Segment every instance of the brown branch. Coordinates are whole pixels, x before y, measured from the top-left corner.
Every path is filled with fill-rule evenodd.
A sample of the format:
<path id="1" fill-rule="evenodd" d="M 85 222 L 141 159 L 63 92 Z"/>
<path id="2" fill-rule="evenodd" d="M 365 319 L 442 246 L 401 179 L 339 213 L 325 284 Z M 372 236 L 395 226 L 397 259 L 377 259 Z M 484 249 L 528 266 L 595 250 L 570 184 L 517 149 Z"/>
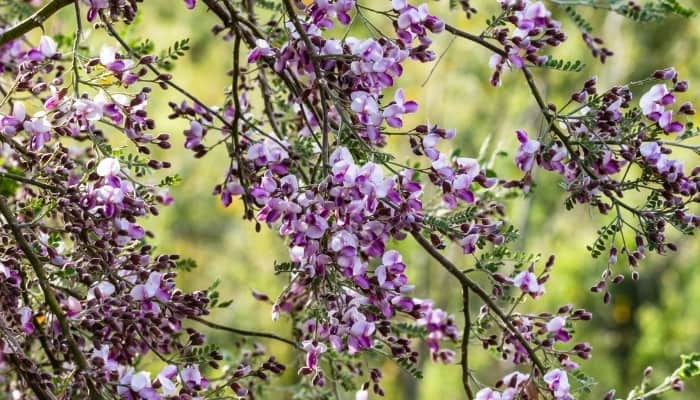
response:
<path id="1" fill-rule="evenodd" d="M 266 338 L 274 340 L 285 343 L 295 348 L 299 348 L 298 344 L 293 341 L 275 334 L 263 332 L 245 330 L 236 328 L 229 327 L 212 322 L 207 320 L 200 317 L 189 317 L 189 319 L 196 321 L 208 327 L 219 330 L 225 331 L 239 335 L 243 336 L 256 337 Z"/>
<path id="2" fill-rule="evenodd" d="M 568 136 L 556 124 L 556 116 L 551 114 L 529 68 L 524 65 L 521 69 L 526 80 L 528 86 L 542 114 L 548 123 L 549 130 L 559 139 L 572 157 L 577 153 Z M 503 57 L 507 57 L 507 53 L 502 49 L 482 37 L 466 32 L 446 23 L 445 29 L 453 34 L 478 44 L 496 53 Z M 612 202 L 635 215 L 639 215 L 640 211 L 611 195 L 606 195 Z M 596 180 L 600 177 L 581 160 L 576 157 L 576 162 L 587 175 Z"/>
<path id="3" fill-rule="evenodd" d="M 48 184 L 29 178 L 19 175 L 7 172 L 0 171 L 0 179 L 5 178 L 3 179 L 8 179 L 28 184 L 47 190 L 55 192 L 64 192 L 64 190 L 60 187 Z"/>
<path id="4" fill-rule="evenodd" d="M 0 47 L 10 41 L 18 38 L 35 28 L 42 27 L 44 21 L 45 21 L 61 9 L 73 3 L 73 0 L 53 0 L 32 15 L 6 31 L 0 34 Z"/>
<path id="5" fill-rule="evenodd" d="M 14 370 L 18 373 L 29 387 L 34 394 L 40 400 L 56 400 L 56 397 L 52 393 L 41 386 L 39 384 L 36 380 L 31 377 L 26 377 L 22 370 L 23 367 L 21 362 L 18 357 L 13 354 L 7 354 L 10 363 L 14 366 Z"/>
<path id="6" fill-rule="evenodd" d="M 328 88 L 318 61 L 318 56 L 314 50 L 314 46 L 306 32 L 303 28 L 290 1 L 291 0 L 283 0 L 287 13 L 293 24 L 297 32 L 300 36 L 306 47 L 309 54 L 315 75 L 315 80 L 318 85 L 321 98 L 320 100 L 322 109 L 322 149 L 323 165 L 324 169 L 329 168 L 329 125 L 328 104 L 328 94 L 330 91 Z"/>
<path id="7" fill-rule="evenodd" d="M 470 376 L 469 363 L 469 352 L 468 348 L 470 335 L 471 325 L 470 303 L 469 292 L 469 288 L 463 285 L 462 289 L 463 305 L 463 312 L 465 320 L 462 338 L 461 349 L 462 384 L 469 400 L 471 400 L 475 397 L 469 383 Z"/>
<path id="8" fill-rule="evenodd" d="M 436 249 L 424 238 L 417 232 L 412 232 L 413 236 L 420 245 L 453 276 L 458 279 L 463 288 L 467 288 L 473 292 L 482 299 L 485 303 L 500 319 L 526 350 L 530 358 L 540 371 L 544 373 L 546 369 L 543 363 L 536 354 L 534 350 L 518 329 L 513 326 L 508 316 L 495 302 L 483 288 L 469 278 L 456 266 L 441 253 Z"/>
<path id="9" fill-rule="evenodd" d="M 13 334 L 0 317 L 0 337 L 5 337 L 5 341 L 7 345 L 12 348 L 12 352 L 6 354 L 8 360 L 14 367 L 15 373 L 24 380 L 38 400 L 56 400 L 56 397 L 48 389 L 41 386 L 39 384 L 36 380 L 26 376 L 24 370 L 26 366 L 22 363 L 18 357 L 20 354 L 23 358 L 28 359 L 24 353 L 20 345 L 16 341 Z"/>
<path id="10" fill-rule="evenodd" d="M 30 244 L 26 241 L 16 220 L 8 205 L 7 200 L 4 196 L 0 196 L 0 212 L 4 217 L 19 247 L 23 252 L 25 257 L 29 262 L 34 272 L 37 277 L 46 302 L 49 308 L 59 322 L 60 330 L 77 365 L 79 370 L 85 373 L 85 378 L 88 388 L 90 398 L 94 400 L 99 400 L 100 396 L 89 375 L 90 367 L 84 355 L 73 338 L 68 320 L 64 314 L 58 301 L 53 292 L 51 285 L 41 262 L 34 253 Z"/>

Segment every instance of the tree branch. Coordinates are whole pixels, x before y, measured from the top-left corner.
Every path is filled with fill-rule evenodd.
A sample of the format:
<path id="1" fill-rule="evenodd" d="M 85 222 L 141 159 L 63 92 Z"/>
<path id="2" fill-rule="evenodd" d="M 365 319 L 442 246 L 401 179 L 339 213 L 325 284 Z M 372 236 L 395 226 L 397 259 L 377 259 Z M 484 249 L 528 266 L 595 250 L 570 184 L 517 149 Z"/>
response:
<path id="1" fill-rule="evenodd" d="M 200 317 L 189 317 L 189 319 L 196 321 L 208 327 L 219 330 L 225 331 L 239 335 L 243 336 L 256 337 L 266 338 L 274 340 L 285 343 L 295 348 L 299 348 L 298 344 L 290 340 L 275 334 L 263 332 L 243 330 L 241 329 L 229 327 L 212 322 L 204 319 Z"/>
<path id="2" fill-rule="evenodd" d="M 556 123 L 556 116 L 551 114 L 530 70 L 527 66 L 523 65 L 521 69 L 531 93 L 533 96 L 542 114 L 548 123 L 549 129 L 563 144 L 573 159 L 576 153 L 574 147 L 568 137 L 559 127 Z M 482 37 L 461 30 L 446 23 L 445 29 L 453 34 L 478 44 L 490 50 L 503 57 L 507 57 L 507 53 L 502 49 Z M 606 195 L 612 202 L 624 208 L 635 215 L 639 215 L 640 211 L 611 195 Z M 584 161 L 576 157 L 576 163 L 583 171 L 587 175 L 596 180 L 600 177 L 583 162 Z"/>
<path id="3" fill-rule="evenodd" d="M 464 289 L 468 288 L 483 300 L 488 307 L 495 313 L 526 350 L 530 358 L 543 374 L 546 370 L 543 363 L 536 354 L 534 350 L 518 329 L 513 326 L 508 316 L 480 286 L 469 278 L 456 266 L 436 249 L 424 238 L 417 232 L 412 232 L 412 235 L 421 246 L 452 275 L 457 278 Z"/>
<path id="4" fill-rule="evenodd" d="M 100 396 L 89 375 L 90 367 L 84 355 L 73 338 L 69 323 L 61 308 L 59 303 L 53 292 L 51 285 L 41 262 L 34 253 L 30 244 L 26 241 L 16 220 L 8 205 L 7 200 L 4 196 L 0 196 L 0 212 L 5 218 L 18 245 L 31 265 L 33 270 L 36 275 L 48 306 L 59 322 L 60 330 L 77 365 L 79 370 L 85 373 L 85 379 L 88 387 L 90 398 L 94 400 L 99 400 Z"/>
<path id="5" fill-rule="evenodd" d="M 7 172 L 0 171 L 0 179 L 5 178 L 3 179 L 8 179 L 28 184 L 47 190 L 55 192 L 64 192 L 64 190 L 60 187 L 44 183 L 31 178 L 29 178 L 19 175 Z"/>
<path id="6" fill-rule="evenodd" d="M 73 0 L 53 0 L 46 5 L 31 16 L 27 18 L 8 30 L 0 34 L 0 46 L 20 37 L 35 28 L 41 27 L 46 20 L 61 9 L 73 3 Z"/>
<path id="7" fill-rule="evenodd" d="M 461 349 L 462 384 L 469 400 L 471 400 L 475 397 L 469 383 L 470 376 L 469 363 L 469 352 L 468 348 L 471 326 L 470 301 L 469 294 L 469 288 L 463 285 L 462 287 L 463 307 L 463 312 L 465 320 L 462 338 Z"/>
<path id="8" fill-rule="evenodd" d="M 315 75 L 315 80 L 319 87 L 321 107 L 322 107 L 322 154 L 324 171 L 330 169 L 329 162 L 329 131 L 328 96 L 329 90 L 318 61 L 318 56 L 314 50 L 314 46 L 300 22 L 295 12 L 290 0 L 283 0 L 287 13 L 293 24 L 297 32 L 300 36 L 306 47 L 309 54 Z"/>

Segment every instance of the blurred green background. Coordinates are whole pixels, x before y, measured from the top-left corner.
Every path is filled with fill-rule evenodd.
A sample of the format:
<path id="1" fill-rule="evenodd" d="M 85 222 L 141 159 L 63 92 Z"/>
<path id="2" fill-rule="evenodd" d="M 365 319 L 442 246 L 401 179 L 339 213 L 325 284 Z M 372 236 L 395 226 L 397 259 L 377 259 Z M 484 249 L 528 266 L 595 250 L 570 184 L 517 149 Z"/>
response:
<path id="1" fill-rule="evenodd" d="M 599 380 L 590 397 L 598 399 L 610 388 L 618 388 L 620 395 L 639 383 L 644 367 L 654 365 L 657 382 L 679 365 L 679 354 L 700 350 L 700 260 L 700 241 L 695 237 L 680 238 L 679 253 L 648 257 L 640 268 L 641 280 L 632 284 L 630 279 L 615 289 L 611 305 L 604 306 L 600 296 L 589 293 L 605 266 L 605 261 L 592 259 L 584 247 L 595 239 L 595 232 L 603 220 L 583 206 L 567 212 L 563 204 L 564 195 L 554 174 L 536 173 L 537 187 L 530 198 L 508 203 L 511 219 L 523 234 L 519 247 L 534 253 L 558 255 L 545 298 L 524 308 L 545 311 L 567 303 L 593 311 L 594 321 L 580 326 L 576 339 L 592 343 L 594 358 L 582 364 L 583 371 Z M 167 120 L 169 96 L 152 95 L 150 114 L 155 115 L 159 130 L 174 134 L 174 149 L 158 155 L 176 166 L 168 173 L 179 173 L 183 182 L 171 190 L 176 202 L 148 223 L 161 251 L 178 253 L 196 260 L 200 268 L 179 277 L 183 289 L 205 289 L 218 277 L 222 300 L 233 299 L 231 307 L 216 310 L 210 319 L 226 325 L 249 329 L 260 329 L 288 336 L 291 330 L 289 321 L 271 322 L 269 305 L 254 300 L 249 292 L 254 289 L 275 297 L 284 285 L 284 278 L 273 275 L 273 261 L 287 259 L 286 245 L 269 229 L 256 234 L 252 223 L 242 221 L 240 203 L 225 210 L 211 193 L 229 162 L 222 150 L 197 161 L 183 147 L 183 122 Z M 406 89 L 407 96 L 420 102 L 420 112 L 406 124 L 428 121 L 459 130 L 453 144 L 466 156 L 477 156 L 485 142 L 485 157 L 503 177 L 519 177 L 511 160 L 517 143 L 513 133 L 519 127 L 535 133 L 542 120 L 519 72 L 506 73 L 502 88 L 489 86 L 488 51 L 444 33 L 434 39 L 438 54 L 449 48 L 426 83 L 433 64 L 411 64 L 398 84 Z M 582 60 L 588 65 L 580 74 L 538 69 L 534 73 L 548 100 L 561 105 L 589 76 L 598 75 L 601 88 L 643 78 L 662 67 L 675 66 L 682 77 L 691 80 L 691 91 L 682 99 L 700 103 L 700 92 L 694 84 L 700 83 L 700 19 L 673 17 L 661 23 L 637 24 L 617 15 L 586 9 L 581 11 L 594 25 L 594 35 L 603 37 L 615 54 L 604 66 L 592 58 L 573 23 L 559 11 L 555 12 L 571 38 L 552 53 L 557 58 Z M 128 31 L 131 38 L 150 37 L 161 50 L 181 38 L 190 37 L 192 49 L 176 66 L 173 79 L 209 104 L 220 104 L 230 79 L 225 73 L 231 66 L 231 43 L 213 37 L 209 30 L 216 20 L 201 4 L 192 12 L 186 11 L 179 0 L 145 2 L 142 19 Z M 459 365 L 445 366 L 424 362 L 424 379 L 416 381 L 390 362 L 375 360 L 383 366 L 386 399 L 425 399 L 438 395 L 445 399 L 463 399 Z M 439 305 L 460 317 L 460 286 L 410 241 L 396 244 L 402 250 L 419 297 L 432 297 Z M 498 8 L 496 1 L 473 2 L 480 12 L 469 21 L 460 12 L 449 13 L 446 1 L 429 3 L 433 13 L 470 32 L 480 32 L 487 17 Z M 299 357 L 283 345 L 265 342 L 269 350 L 289 364 L 280 388 L 267 392 L 268 399 L 288 399 L 293 394 L 283 387 L 295 383 Z M 512 369 L 485 352 L 475 351 L 472 365 L 479 380 L 489 386 Z M 237 338 L 223 332 L 209 332 L 210 340 L 231 351 Z M 700 399 L 700 382 L 691 382 L 676 399 Z M 401 138 L 389 142 L 397 152 L 410 157 Z M 465 266 L 471 261 L 452 248 L 449 256 Z M 500 150 L 507 152 L 508 157 L 490 157 Z M 700 0 L 684 4 L 700 9 Z M 620 262 L 619 271 L 627 272 Z"/>

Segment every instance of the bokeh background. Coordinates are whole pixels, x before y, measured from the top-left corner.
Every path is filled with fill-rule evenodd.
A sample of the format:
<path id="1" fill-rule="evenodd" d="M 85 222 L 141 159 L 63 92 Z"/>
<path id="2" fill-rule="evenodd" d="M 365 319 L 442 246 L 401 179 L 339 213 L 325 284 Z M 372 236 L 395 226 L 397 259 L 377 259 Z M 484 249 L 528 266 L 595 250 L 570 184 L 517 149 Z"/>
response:
<path id="1" fill-rule="evenodd" d="M 545 297 L 525 308 L 546 311 L 568 303 L 593 311 L 594 321 L 581 325 L 576 337 L 593 345 L 595 357 L 581 364 L 584 372 L 598 379 L 590 398 L 600 399 L 609 388 L 617 388 L 620 395 L 639 383 L 644 367 L 654 365 L 656 382 L 678 367 L 680 354 L 700 350 L 700 241 L 695 237 L 679 238 L 680 251 L 666 256 L 648 256 L 640 268 L 641 279 L 633 284 L 630 279 L 614 290 L 611 304 L 603 305 L 601 297 L 588 291 L 603 271 L 605 260 L 593 260 L 584 247 L 594 241 L 596 229 L 604 223 L 597 213 L 582 207 L 566 212 L 556 175 L 537 172 L 537 187 L 530 198 L 509 202 L 509 214 L 523 236 L 515 247 L 535 253 L 558 255 Z M 176 166 L 168 172 L 180 174 L 182 182 L 171 190 L 176 202 L 147 224 L 156 235 L 155 242 L 162 252 L 174 252 L 196 260 L 199 267 L 191 273 L 181 273 L 179 285 L 186 289 L 205 289 L 218 277 L 221 300 L 234 300 L 229 308 L 215 310 L 211 319 L 235 327 L 270 331 L 289 336 L 292 328 L 284 318 L 274 324 L 270 317 L 270 305 L 252 299 L 251 289 L 276 297 L 284 284 L 284 277 L 274 276 L 273 262 L 287 259 L 286 247 L 272 231 L 255 232 L 253 224 L 242 220 L 240 203 L 225 209 L 211 193 L 229 162 L 224 152 L 215 152 L 197 161 L 183 147 L 182 122 L 167 120 L 169 96 L 152 95 L 151 110 L 161 131 L 173 133 L 175 148 L 159 155 Z M 500 89 L 489 86 L 488 51 L 447 34 L 436 37 L 435 50 L 445 52 L 437 66 L 411 64 L 398 84 L 406 89 L 407 96 L 420 102 L 420 111 L 408 124 L 428 121 L 457 129 L 458 135 L 453 144 L 465 156 L 479 157 L 506 178 L 519 176 L 511 160 L 517 144 L 513 132 L 520 127 L 535 133 L 543 121 L 520 73 L 507 73 Z M 581 73 L 536 69 L 535 74 L 549 101 L 562 105 L 587 77 L 598 75 L 601 88 L 644 78 L 661 67 L 675 66 L 682 77 L 691 80 L 691 89 L 684 98 L 700 105 L 700 49 L 700 18 L 672 17 L 664 21 L 640 24 L 603 11 L 584 9 L 580 12 L 593 23 L 595 36 L 601 36 L 615 53 L 604 66 L 592 58 L 574 24 L 559 10 L 554 12 L 569 34 L 569 40 L 552 53 L 557 58 L 582 61 L 587 65 Z M 210 104 L 220 104 L 230 79 L 225 73 L 231 66 L 231 43 L 212 37 L 210 27 L 218 21 L 200 5 L 192 12 L 186 11 L 179 0 L 145 1 L 142 17 L 124 33 L 132 40 L 149 37 L 160 50 L 183 38 L 191 38 L 191 51 L 175 65 L 174 80 Z M 382 365 L 386 399 L 461 399 L 460 367 L 423 362 L 424 380 L 415 380 L 390 361 L 374 360 Z M 402 250 L 419 296 L 433 298 L 441 307 L 460 315 L 460 286 L 410 241 L 395 244 Z M 487 17 L 498 10 L 495 0 L 473 2 L 480 12 L 469 21 L 457 11 L 450 14 L 446 1 L 430 2 L 431 12 L 470 32 L 480 32 Z M 276 389 L 267 392 L 266 399 L 291 399 L 300 357 L 282 344 L 263 343 L 290 366 Z M 491 385 L 512 368 L 485 352 L 475 351 L 472 365 L 479 380 Z M 235 351 L 238 338 L 226 333 L 211 331 L 208 337 L 225 350 Z M 677 399 L 700 399 L 700 382 L 690 382 Z M 402 139 L 389 141 L 393 149 L 410 159 Z M 470 260 L 454 249 L 448 251 L 455 262 L 468 266 Z M 684 0 L 685 5 L 700 9 L 700 0 Z M 688 153 L 686 159 L 697 164 L 698 157 Z M 379 1 L 364 2 L 376 7 Z M 620 262 L 619 271 L 627 272 Z M 494 156 L 503 151 L 508 156 Z"/>

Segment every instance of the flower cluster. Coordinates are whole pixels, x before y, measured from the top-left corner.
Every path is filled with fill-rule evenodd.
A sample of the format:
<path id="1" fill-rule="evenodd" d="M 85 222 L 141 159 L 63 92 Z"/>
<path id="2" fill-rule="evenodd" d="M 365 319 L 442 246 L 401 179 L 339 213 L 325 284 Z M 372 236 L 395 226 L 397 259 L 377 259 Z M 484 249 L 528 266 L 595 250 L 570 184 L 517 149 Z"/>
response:
<path id="1" fill-rule="evenodd" d="M 492 85 L 499 86 L 501 82 L 501 76 L 504 70 L 512 68 L 521 69 L 528 62 L 534 65 L 539 65 L 547 61 L 548 57 L 540 53 L 545 46 L 557 46 L 567 39 L 566 34 L 560 30 L 561 26 L 559 22 L 551 18 L 551 13 L 541 1 L 534 2 L 526 1 L 500 1 L 506 20 L 516 29 L 504 28 L 493 28 L 492 36 L 503 46 L 503 52 L 492 55 L 489 64 L 494 71 L 490 81 Z"/>
<path id="2" fill-rule="evenodd" d="M 594 206 L 603 214 L 614 212 L 619 217 L 602 231 L 607 235 L 622 237 L 625 225 L 634 227 L 634 247 L 623 241 L 623 252 L 632 268 L 645 256 L 645 248 L 659 253 L 676 249 L 676 244 L 667 241 L 665 231 L 668 224 L 690 230 L 698 228 L 700 218 L 687 207 L 697 196 L 699 179 L 697 170 L 688 171 L 681 160 L 670 157 L 678 142 L 664 139 L 669 135 L 686 132 L 686 126 L 675 118 L 673 107 L 677 94 L 687 91 L 688 83 L 679 79 L 675 70 L 668 68 L 654 73 L 650 79 L 671 82 L 673 87 L 669 88 L 666 83 L 656 83 L 642 94 L 636 108 L 631 88 L 619 85 L 599 95 L 595 78 L 588 80 L 582 89 L 572 95 L 572 100 L 580 105 L 574 112 L 568 113 L 564 110 L 555 110 L 555 134 L 551 139 L 539 140 L 529 138 L 525 131 L 517 131 L 517 137 L 521 144 L 515 158 L 516 165 L 527 174 L 521 186 L 528 187 L 531 171 L 534 165 L 561 175 L 570 194 L 569 204 L 588 203 Z M 633 190 L 644 192 L 648 202 L 640 206 L 630 205 L 625 193 Z M 678 115 L 693 115 L 695 111 L 690 103 L 683 103 L 676 111 Z M 594 287 L 596 292 L 603 291 L 612 275 L 608 268 L 602 281 Z M 618 259 L 617 243 L 612 242 L 609 263 L 614 266 Z M 591 249 L 594 256 L 599 254 L 604 243 L 599 242 Z M 642 171 L 642 179 L 630 179 L 630 171 Z M 605 300 L 610 301 L 610 293 L 605 289 Z M 633 270 L 633 277 L 638 277 L 638 272 Z M 613 281 L 620 282 L 622 278 L 616 277 Z"/>
<path id="3" fill-rule="evenodd" d="M 256 344 L 252 350 L 242 349 L 238 361 L 205 344 L 206 335 L 188 325 L 188 320 L 233 333 L 279 340 L 299 351 L 297 373 L 315 398 L 325 397 L 330 377 L 349 388 L 349 381 L 362 381 L 355 398 L 367 399 L 370 391 L 383 396 L 380 371 L 351 360 L 372 353 L 382 353 L 416 376 L 421 341 L 435 362 L 452 363 L 457 356 L 452 344 L 461 342 L 464 387 L 470 394 L 476 373 L 468 368 L 469 347 L 474 340 L 512 365 L 513 372 L 475 394 L 478 400 L 512 400 L 525 397 L 570 400 L 576 395 L 577 361 L 591 358 L 592 346 L 574 338 L 574 325 L 592 319 L 592 313 L 566 304 L 553 312 L 522 312 L 519 303 L 541 299 L 552 276 L 553 255 L 538 269 L 538 258 L 508 249 L 519 233 L 507 220 L 503 201 L 517 191 L 529 193 L 536 167 L 559 174 L 568 193 L 567 206 L 590 204 L 604 214 L 617 213 L 591 249 L 595 257 L 610 243 L 609 266 L 593 289 L 610 302 L 609 282 L 620 283 L 622 275 L 612 276 L 612 266 L 623 253 L 634 268 L 648 251 L 676 250 L 664 232 L 671 225 L 691 234 L 700 224 L 688 205 L 697 201 L 700 168 L 689 172 L 672 151 L 694 132 L 681 118 L 696 113 L 689 102 L 676 107 L 677 97 L 689 88 L 672 68 L 655 72 L 653 85 L 635 103 L 635 86 L 618 86 L 599 94 L 596 79 L 588 80 L 562 109 L 546 104 L 528 72 L 528 81 L 547 123 L 537 135 L 518 129 L 515 166 L 526 175 L 520 180 L 500 179 L 477 158 L 452 155 L 447 148 L 458 132 L 430 124 L 408 125 L 419 104 L 398 83 L 408 63 L 435 61 L 431 37 L 446 30 L 494 50 L 492 83 L 497 86 L 505 69 L 544 64 L 543 50 L 567 39 L 543 2 L 501 1 L 502 12 L 479 37 L 463 32 L 431 14 L 427 4 L 415 5 L 407 0 L 386 1 L 384 12 L 353 0 L 282 1 L 277 7 L 266 3 L 272 20 L 260 24 L 254 2 L 201 1 L 222 22 L 211 30 L 233 44 L 231 83 L 221 104 L 207 105 L 159 70 L 167 62 L 147 53 L 147 41 L 134 50 L 112 25 L 135 20 L 138 1 L 87 0 L 70 4 L 98 29 L 105 28 L 121 47 L 104 45 L 90 55 L 80 23 L 70 52 L 62 52 L 65 41 L 42 36 L 34 46 L 27 37 L 0 43 L 0 75 L 15 83 L 0 101 L 0 209 L 3 225 L 0 242 L 0 387 L 21 397 L 62 398 L 189 399 L 230 396 L 256 399 L 257 383 L 284 372 L 286 367 Z M 221 147 L 230 159 L 214 192 L 226 208 L 241 199 L 245 218 L 279 233 L 288 249 L 288 260 L 274 264 L 275 272 L 289 279 L 271 304 L 273 321 L 288 316 L 294 323 L 293 338 L 229 328 L 204 320 L 219 294 L 178 289 L 179 255 L 156 253 L 143 221 L 174 201 L 165 189 L 176 177 L 152 184 L 144 177 L 171 164 L 150 158 L 154 148 L 170 149 L 170 135 L 154 133 L 155 121 L 147 111 L 153 83 L 187 98 L 170 100 L 171 118 L 183 121 L 184 147 L 200 158 Z M 413 265 L 394 244 L 411 237 L 460 284 L 465 326 L 433 300 L 418 297 L 411 279 Z M 407 141 L 416 157 L 407 166 L 386 150 L 394 137 Z M 473 260 L 473 268 L 452 263 L 440 250 L 452 245 Z M 604 60 L 609 53 L 600 40 L 584 35 L 587 45 Z M 390 36 L 372 24 L 365 13 L 387 19 Z M 358 37 L 354 21 L 367 22 L 369 35 Z M 163 362 L 154 369 L 141 362 L 145 358 Z M 123 147 L 114 147 L 113 132 L 121 136 Z M 634 231 L 634 243 L 624 241 L 628 228 Z M 184 0 L 186 9 L 196 9 L 196 0 Z M 633 191 L 645 194 L 639 206 Z M 268 301 L 268 296 L 254 292 L 255 299 Z M 475 10 L 462 0 L 468 15 Z M 163 56 L 180 57 L 178 49 Z"/>

